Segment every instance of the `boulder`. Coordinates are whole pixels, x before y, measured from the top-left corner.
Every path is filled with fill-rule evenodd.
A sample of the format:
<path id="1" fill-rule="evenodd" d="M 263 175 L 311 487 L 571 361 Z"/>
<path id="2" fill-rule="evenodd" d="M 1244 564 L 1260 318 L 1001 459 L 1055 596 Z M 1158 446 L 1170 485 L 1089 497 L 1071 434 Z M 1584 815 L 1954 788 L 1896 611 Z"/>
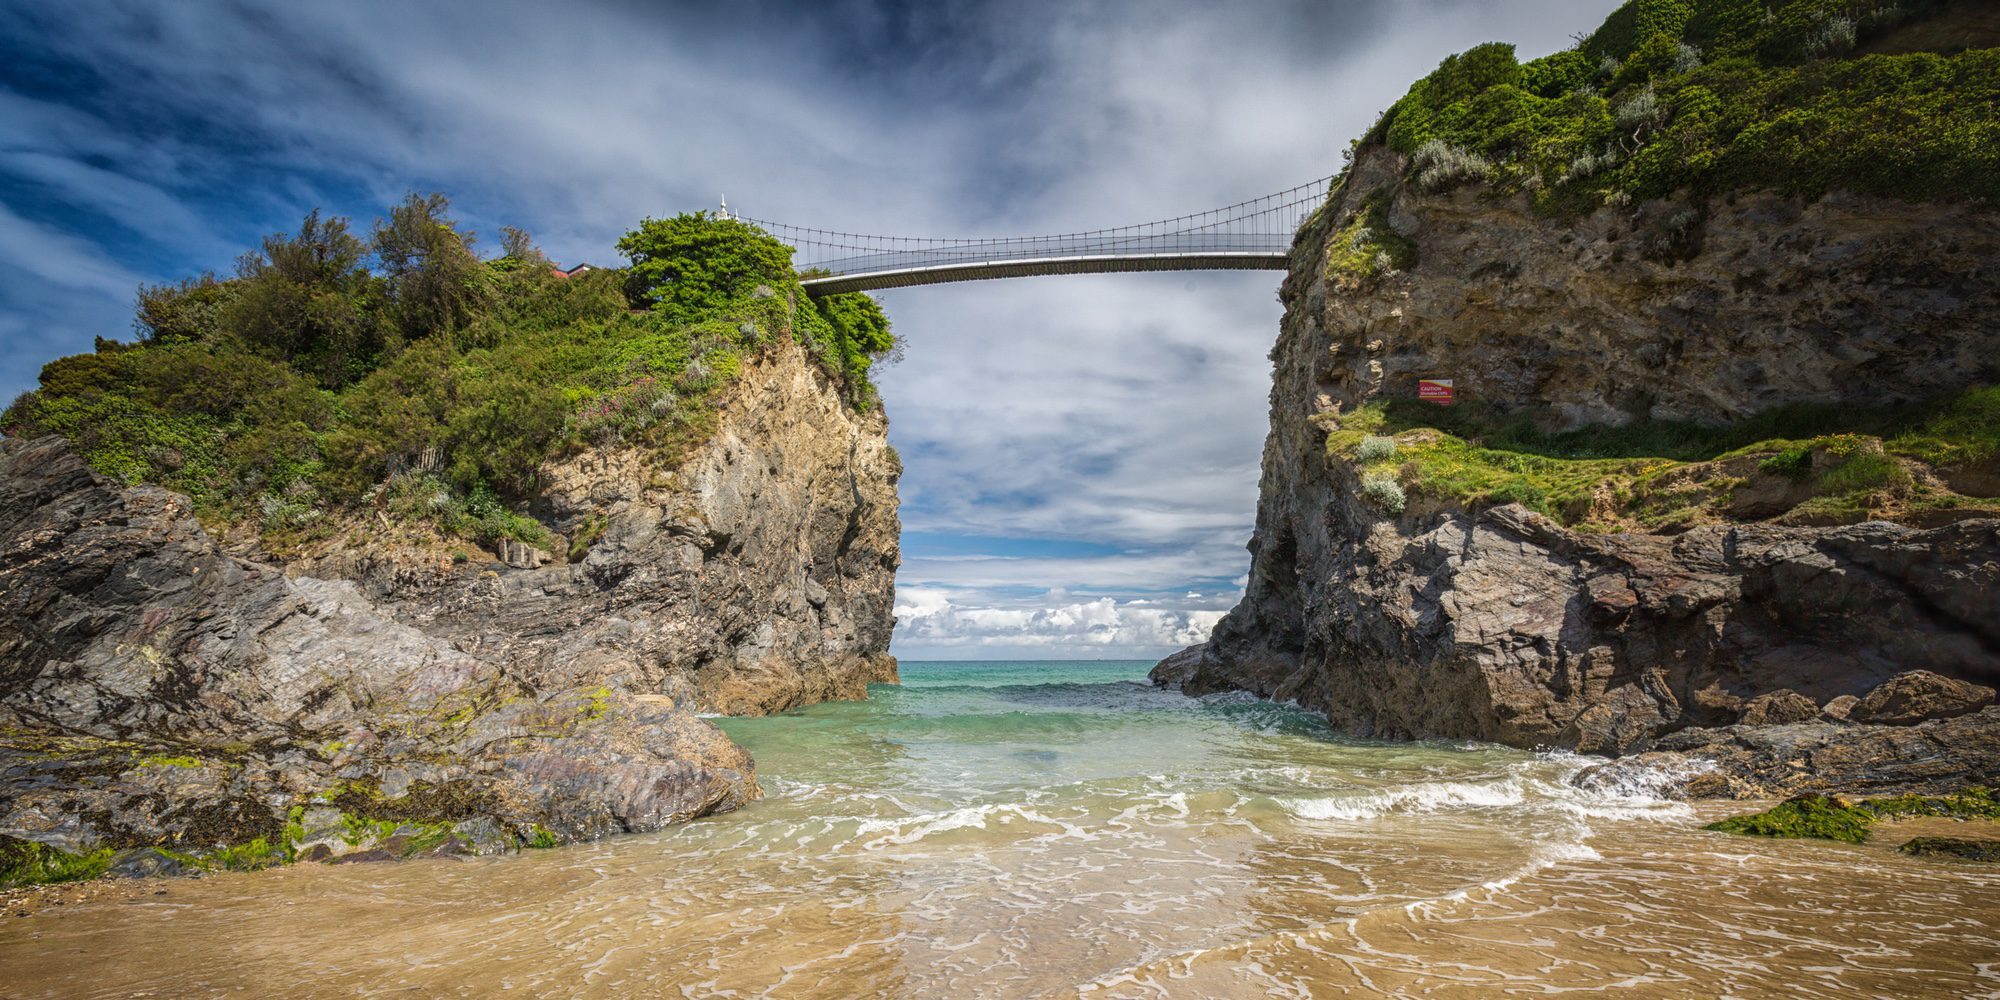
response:
<path id="1" fill-rule="evenodd" d="M 1172 654 L 1159 662 L 1150 672 L 1149 677 L 1155 685 L 1179 691 L 1200 667 L 1206 644 L 1196 644 Z"/>
<path id="2" fill-rule="evenodd" d="M 1811 699 L 1787 688 L 1754 697 L 1746 704 L 1738 722 L 1744 725 L 1768 725 L 1793 723 L 1810 721 L 1820 715 L 1820 706 Z"/>
<path id="3" fill-rule="evenodd" d="M 1848 718 L 1856 722 L 1896 725 L 1909 725 L 1933 719 L 1947 719 L 1969 714 L 1995 702 L 1995 689 L 1923 670 L 1916 670 L 1899 674 L 1868 692 L 1848 713 Z"/>
<path id="4" fill-rule="evenodd" d="M 184 873 L 186 867 L 181 859 L 152 846 L 126 850 L 114 855 L 107 870 L 107 874 L 116 877 L 140 878 L 178 875 Z"/>

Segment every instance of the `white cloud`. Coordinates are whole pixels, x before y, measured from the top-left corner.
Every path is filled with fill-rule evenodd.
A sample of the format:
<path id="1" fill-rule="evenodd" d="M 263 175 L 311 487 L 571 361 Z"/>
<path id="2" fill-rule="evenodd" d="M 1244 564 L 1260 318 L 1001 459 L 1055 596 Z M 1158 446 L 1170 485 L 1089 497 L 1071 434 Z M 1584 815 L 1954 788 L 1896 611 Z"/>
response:
<path id="1" fill-rule="evenodd" d="M 1120 602 L 1112 597 L 1041 607 L 968 607 L 952 602 L 942 591 L 907 587 L 898 602 L 900 655 L 911 658 L 972 658 L 999 653 L 1010 657 L 1026 653 L 1055 657 L 1158 656 L 1204 639 L 1224 612 L 1215 610 L 1157 608 L 1146 601 Z"/>

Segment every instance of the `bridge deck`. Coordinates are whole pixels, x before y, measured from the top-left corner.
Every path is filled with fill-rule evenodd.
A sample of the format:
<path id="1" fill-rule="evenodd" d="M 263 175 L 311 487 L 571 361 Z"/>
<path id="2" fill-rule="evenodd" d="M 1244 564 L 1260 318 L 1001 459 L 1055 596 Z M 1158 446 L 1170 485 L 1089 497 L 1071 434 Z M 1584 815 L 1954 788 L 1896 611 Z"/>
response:
<path id="1" fill-rule="evenodd" d="M 817 277 L 801 282 L 811 296 L 954 282 L 1037 275 L 1190 270 L 1285 270 L 1289 265 L 1289 252 L 1279 251 L 1182 252 L 1086 255 L 958 262 Z"/>

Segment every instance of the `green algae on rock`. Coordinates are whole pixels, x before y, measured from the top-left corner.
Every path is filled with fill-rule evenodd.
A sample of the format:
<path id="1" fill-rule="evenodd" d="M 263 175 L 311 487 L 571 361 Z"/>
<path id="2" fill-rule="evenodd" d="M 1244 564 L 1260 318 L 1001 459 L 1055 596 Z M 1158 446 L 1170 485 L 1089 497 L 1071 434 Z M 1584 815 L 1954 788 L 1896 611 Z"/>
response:
<path id="1" fill-rule="evenodd" d="M 1921 837 L 1912 839 L 1898 848 L 1900 853 L 1926 857 L 1938 857 L 1981 862 L 2000 863 L 2000 840 L 1976 838 L 1936 837 Z"/>
<path id="2" fill-rule="evenodd" d="M 1945 796 L 1903 795 L 1851 803 L 1836 797 L 1815 793 L 1794 797 L 1764 812 L 1728 818 L 1703 827 L 1710 831 L 1770 837 L 1824 839 L 1860 844 L 1870 837 L 1870 828 L 1877 820 L 1922 817 L 1937 817 L 1967 819 L 2000 819 L 2000 803 L 1986 787 L 1972 786 Z"/>
<path id="3" fill-rule="evenodd" d="M 1763 812 L 1731 818 L 1707 825 L 1704 829 L 1720 832 L 1768 837 L 1824 839 L 1852 843 L 1867 841 L 1873 816 L 1827 795 L 1810 794 L 1796 797 Z"/>
<path id="4" fill-rule="evenodd" d="M 109 848 L 80 852 L 69 852 L 41 843 L 0 835 L 0 889 L 29 885 L 59 883 L 92 879 L 105 874 L 111 867 L 115 851 Z"/>

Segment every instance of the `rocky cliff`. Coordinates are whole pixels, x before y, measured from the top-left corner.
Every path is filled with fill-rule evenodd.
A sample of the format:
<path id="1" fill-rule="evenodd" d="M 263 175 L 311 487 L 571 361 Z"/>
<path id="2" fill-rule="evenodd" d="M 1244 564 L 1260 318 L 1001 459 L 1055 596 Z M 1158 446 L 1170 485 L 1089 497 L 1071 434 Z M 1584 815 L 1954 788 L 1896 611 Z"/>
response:
<path id="1" fill-rule="evenodd" d="M 0 441 L 0 844 L 8 862 L 53 848 L 91 863 L 150 870 L 221 858 L 224 864 L 532 846 L 658 826 L 738 806 L 759 795 L 751 759 L 697 712 L 764 712 L 825 699 L 863 697 L 867 683 L 896 679 L 888 649 L 896 552 L 896 465 L 879 412 L 858 414 L 788 340 L 760 352 L 724 398 L 714 433 L 672 466 L 641 450 L 590 450 L 551 467 L 535 514 L 572 541 L 562 553 L 511 546 L 489 558 L 381 519 L 365 519 L 282 562 L 218 542 L 195 521 L 186 498 L 153 486 L 122 488 L 88 469 L 59 438 Z"/>
<path id="2" fill-rule="evenodd" d="M 388 614 L 466 649 L 506 661 L 511 671 L 536 684 L 595 683 L 665 695 L 704 711 L 735 715 L 768 713 L 818 701 L 864 698 L 868 683 L 896 681 L 895 663 L 887 652 L 893 625 L 893 583 L 899 561 L 896 483 L 901 471 L 879 410 L 853 410 L 794 344 L 777 344 L 743 374 L 722 402 L 718 429 L 700 448 L 670 468 L 644 450 L 595 448 L 547 467 L 535 511 L 561 538 L 575 539 L 564 553 L 509 546 L 510 567 L 461 562 L 452 545 L 430 538 L 384 537 L 368 522 L 297 555 L 286 568 L 291 575 L 352 580 Z"/>
<path id="3" fill-rule="evenodd" d="M 1392 150 L 1366 146 L 1321 213 L 1301 232 L 1287 276 L 1248 592 L 1207 643 L 1164 662 L 1154 677 L 1194 693 L 1238 688 L 1309 705 L 1353 733 L 1395 737 L 1436 736 L 1625 753 L 1682 727 L 1732 725 L 1775 692 L 1793 691 L 1813 709 L 1916 668 L 1989 683 L 2000 677 L 2000 541 L 1993 456 L 1884 457 L 1876 439 L 1781 443 L 1708 462 L 1675 463 L 1617 454 L 1568 467 L 1545 454 L 1496 450 L 1403 420 L 1383 422 L 1380 407 L 1414 399 L 1419 378 L 1453 379 L 1461 408 L 1533 422 L 1548 434 L 1661 422 L 1719 426 L 1787 404 L 1820 403 L 1824 413 L 1927 398 L 1993 382 L 2000 351 L 2000 217 L 1988 209 L 1841 195 L 1808 201 L 1768 194 L 1607 206 L 1581 217 L 1554 216 L 1479 185 L 1426 193 Z M 1808 503 L 1826 447 L 1870 455 L 1888 486 L 1848 506 Z M 1491 468 L 1589 480 L 1572 503 L 1507 503 L 1539 492 L 1516 481 L 1483 490 L 1473 480 Z M 1458 465 L 1420 464 L 1447 445 Z M 1669 498 L 1685 509 L 1655 517 Z"/>

